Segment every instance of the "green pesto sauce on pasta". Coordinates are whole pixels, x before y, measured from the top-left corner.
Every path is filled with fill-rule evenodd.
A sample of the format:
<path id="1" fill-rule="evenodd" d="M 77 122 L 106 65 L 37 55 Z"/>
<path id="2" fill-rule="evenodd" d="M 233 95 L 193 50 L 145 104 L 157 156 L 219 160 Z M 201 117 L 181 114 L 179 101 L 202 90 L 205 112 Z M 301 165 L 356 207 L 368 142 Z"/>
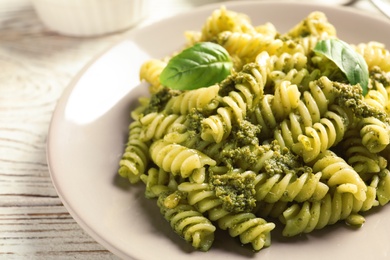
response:
<path id="1" fill-rule="evenodd" d="M 362 94 L 362 88 L 358 85 L 351 85 L 338 83 L 334 83 L 334 90 L 337 97 L 336 101 L 340 106 L 352 109 L 356 117 L 366 118 L 373 117 L 378 119 L 384 122 L 390 123 L 390 120 L 388 116 L 384 111 L 372 106 L 368 105 L 364 100 Z"/>
<path id="2" fill-rule="evenodd" d="M 390 99 L 390 52 L 383 44 L 376 42 L 362 43 L 351 47 L 364 57 L 369 69 L 368 93 L 364 95 L 360 84 L 350 84 L 346 76 L 336 64 L 323 55 L 318 55 L 313 49 L 320 40 L 337 38 L 336 29 L 322 12 L 313 12 L 285 33 L 279 33 L 271 22 L 254 27 L 246 15 L 222 8 L 211 13 L 201 30 L 187 33 L 187 47 L 203 41 L 218 43 L 229 52 L 233 62 L 232 72 L 226 79 L 209 87 L 184 91 L 170 89 L 162 85 L 159 77 L 171 56 L 145 62 L 140 69 L 140 79 L 150 83 L 150 96 L 139 99 L 140 105 L 131 112 L 132 122 L 129 126 L 129 136 L 117 172 L 132 183 L 143 182 L 145 186 L 145 198 L 155 198 L 162 214 L 176 233 L 198 250 L 207 251 L 213 243 L 215 226 L 238 238 L 242 244 L 250 244 L 255 252 L 271 245 L 271 231 L 276 227 L 275 218 L 283 226 L 282 235 L 288 237 L 309 233 L 341 221 L 359 228 L 365 220 L 362 214 L 377 206 L 383 206 L 390 201 Z"/>
<path id="3" fill-rule="evenodd" d="M 154 112 L 158 112 L 162 110 L 165 106 L 166 104 L 171 98 L 180 94 L 180 91 L 173 90 L 168 88 L 162 88 L 162 89 L 151 96 L 149 103 L 149 105 L 144 109 L 143 114 L 148 114 Z"/>
<path id="4" fill-rule="evenodd" d="M 251 212 L 256 205 L 255 193 L 255 187 L 254 183 L 256 174 L 252 172 L 245 174 L 238 172 L 231 171 L 225 174 L 211 174 L 210 179 L 211 188 L 215 189 L 216 196 L 222 200 L 223 204 L 223 208 L 230 212 Z"/>

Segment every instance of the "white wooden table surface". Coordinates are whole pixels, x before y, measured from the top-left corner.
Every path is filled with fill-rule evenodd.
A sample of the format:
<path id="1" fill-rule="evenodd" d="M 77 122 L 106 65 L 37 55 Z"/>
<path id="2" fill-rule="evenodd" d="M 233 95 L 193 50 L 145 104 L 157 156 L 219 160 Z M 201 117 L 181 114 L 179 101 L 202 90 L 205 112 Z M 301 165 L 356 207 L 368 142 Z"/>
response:
<path id="1" fill-rule="evenodd" d="M 114 255 L 96 242 L 85 232 L 78 225 L 62 204 L 52 184 L 46 160 L 46 143 L 48 128 L 54 108 L 63 91 L 72 79 L 92 58 L 128 32 L 93 38 L 72 38 L 59 35 L 46 29 L 37 16 L 29 0 L 0 0 L 0 259 L 118 259 Z M 149 23 L 166 16 L 215 1 L 205 0 L 153 0 L 150 16 L 140 25 Z M 365 0 L 360 0 L 354 3 L 354 7 L 376 12 L 374 8 Z"/>

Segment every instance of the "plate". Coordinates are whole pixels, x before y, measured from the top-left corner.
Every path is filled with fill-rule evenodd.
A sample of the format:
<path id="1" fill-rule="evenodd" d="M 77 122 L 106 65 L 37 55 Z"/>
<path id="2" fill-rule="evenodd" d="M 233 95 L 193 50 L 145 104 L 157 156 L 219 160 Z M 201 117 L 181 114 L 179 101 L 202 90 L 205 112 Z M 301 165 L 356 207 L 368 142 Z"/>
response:
<path id="1" fill-rule="evenodd" d="M 390 206 L 384 207 L 367 215 L 366 222 L 361 229 L 353 229 L 343 224 L 331 226 L 323 230 L 293 238 L 284 238 L 280 236 L 280 230 L 273 230 L 272 246 L 256 253 L 242 246 L 223 232 L 217 232 L 215 242 L 211 250 L 207 253 L 195 251 L 172 231 L 169 225 L 161 216 L 155 200 L 145 200 L 143 183 L 133 186 L 117 176 L 118 163 L 127 139 L 127 129 L 129 122 L 129 111 L 136 103 L 138 96 L 146 94 L 145 88 L 137 87 L 139 83 L 138 74 L 140 65 L 147 59 L 163 57 L 180 48 L 184 42 L 184 30 L 199 30 L 212 11 L 220 7 L 220 3 L 201 7 L 133 31 L 130 36 L 111 47 L 86 67 L 65 91 L 56 108 L 51 121 L 47 144 L 48 162 L 52 180 L 63 203 L 77 222 L 95 239 L 110 251 L 124 259 L 199 259 L 208 258 L 216 260 L 223 259 L 301 259 L 387 259 L 390 254 L 388 243 L 390 239 Z M 331 23 L 335 25 L 339 38 L 354 44 L 375 40 L 390 46 L 390 25 L 387 21 L 375 18 L 373 14 L 365 14 L 350 8 L 287 2 L 240 1 L 223 3 L 227 8 L 248 14 L 256 26 L 271 21 L 279 31 L 284 32 L 303 19 L 312 11 L 323 11 Z"/>

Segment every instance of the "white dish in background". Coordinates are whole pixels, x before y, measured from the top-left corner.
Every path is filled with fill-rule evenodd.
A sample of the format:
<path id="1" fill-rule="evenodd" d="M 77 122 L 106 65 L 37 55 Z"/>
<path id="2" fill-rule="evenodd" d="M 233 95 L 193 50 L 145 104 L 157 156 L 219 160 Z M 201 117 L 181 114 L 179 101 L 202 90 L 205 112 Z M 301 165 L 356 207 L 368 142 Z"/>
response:
<path id="1" fill-rule="evenodd" d="M 390 254 L 388 243 L 390 239 L 390 206 L 386 206 L 367 216 L 365 225 L 360 229 L 352 229 L 343 224 L 331 226 L 309 235 L 292 238 L 282 238 L 278 229 L 273 231 L 272 246 L 256 253 L 242 246 L 223 232 L 218 232 L 213 246 L 208 253 L 195 251 L 172 231 L 169 225 L 160 214 L 155 200 L 144 199 L 144 184 L 132 186 L 117 176 L 118 162 L 122 154 L 123 146 L 127 139 L 127 129 L 129 122 L 129 112 L 139 96 L 146 94 L 146 90 L 137 88 L 139 67 L 146 59 L 162 57 L 180 48 L 184 42 L 184 30 L 200 30 L 206 19 L 221 4 L 215 4 L 196 9 L 190 12 L 173 17 L 144 28 L 133 31 L 130 37 L 120 42 L 98 57 L 79 75 L 64 93 L 58 104 L 52 119 L 48 139 L 48 161 L 53 182 L 64 204 L 75 219 L 91 236 L 108 249 L 123 259 L 168 259 L 172 260 L 195 259 L 259 259 L 263 260 L 278 259 L 387 259 Z M 330 22 L 336 26 L 339 38 L 351 43 L 366 42 L 372 40 L 383 42 L 390 47 L 390 23 L 362 13 L 346 8 L 286 2 L 240 2 L 225 2 L 226 8 L 248 14 L 256 26 L 271 21 L 279 31 L 284 32 L 306 17 L 310 12 L 318 10 L 325 12 Z"/>
<path id="2" fill-rule="evenodd" d="M 127 29 L 133 26 L 141 20 L 147 15 L 148 11 L 149 0 L 32 0 L 37 13 L 46 26 L 53 31 L 70 36 L 86 37 L 95 36 L 111 33 Z"/>

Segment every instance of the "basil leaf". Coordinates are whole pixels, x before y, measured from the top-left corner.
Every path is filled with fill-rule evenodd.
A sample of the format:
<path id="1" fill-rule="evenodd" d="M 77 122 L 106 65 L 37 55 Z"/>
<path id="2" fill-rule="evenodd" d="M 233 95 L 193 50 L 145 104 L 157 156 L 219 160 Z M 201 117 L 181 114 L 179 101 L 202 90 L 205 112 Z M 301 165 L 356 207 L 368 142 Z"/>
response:
<path id="1" fill-rule="evenodd" d="M 233 64 L 227 51 L 221 46 L 217 44 L 209 42 L 200 42 L 184 50 L 176 56 L 172 57 L 165 68 L 160 75 L 160 82 L 167 87 L 178 90 L 188 90 L 211 86 L 212 85 L 225 79 L 231 72 Z"/>
<path id="2" fill-rule="evenodd" d="M 326 40 L 322 40 L 317 43 L 314 49 L 314 52 L 322 54 L 335 63 L 346 76 L 350 84 L 355 84 L 359 83 L 362 88 L 364 96 L 368 91 L 368 87 L 369 75 L 368 68 L 367 64 L 362 56 L 353 49 L 350 45 L 343 41 L 338 39 L 328 39 Z"/>

